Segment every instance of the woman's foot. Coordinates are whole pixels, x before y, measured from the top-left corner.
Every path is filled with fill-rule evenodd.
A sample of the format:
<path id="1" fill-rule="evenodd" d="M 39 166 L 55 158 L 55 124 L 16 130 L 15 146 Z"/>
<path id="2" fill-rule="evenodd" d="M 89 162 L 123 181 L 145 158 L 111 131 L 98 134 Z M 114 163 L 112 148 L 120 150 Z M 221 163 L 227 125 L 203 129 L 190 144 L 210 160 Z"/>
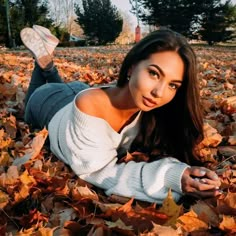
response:
<path id="1" fill-rule="evenodd" d="M 44 43 L 45 47 L 49 53 L 51 55 L 52 55 L 54 50 L 58 44 L 59 42 L 59 41 L 50 31 L 50 30 L 42 26 L 38 25 L 33 25 L 33 29 L 39 34 Z"/>
<path id="2" fill-rule="evenodd" d="M 30 50 L 39 66 L 43 69 L 46 70 L 51 68 L 53 64 L 52 58 L 45 46 L 44 43 L 39 34 L 32 29 L 30 28 L 23 28 L 20 33 L 21 39 L 26 48 L 27 48 Z"/>

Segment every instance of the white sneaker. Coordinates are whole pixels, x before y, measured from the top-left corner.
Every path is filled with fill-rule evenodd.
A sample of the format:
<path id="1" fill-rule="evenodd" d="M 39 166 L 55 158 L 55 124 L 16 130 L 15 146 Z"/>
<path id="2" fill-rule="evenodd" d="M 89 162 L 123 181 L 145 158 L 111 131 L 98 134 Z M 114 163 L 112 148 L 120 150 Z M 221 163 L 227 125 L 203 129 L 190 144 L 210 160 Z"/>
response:
<path id="1" fill-rule="evenodd" d="M 50 68 L 53 64 L 52 58 L 45 46 L 44 42 L 43 41 L 37 32 L 30 28 L 25 28 L 21 30 L 20 35 L 22 41 L 26 48 L 27 48 L 30 50 L 38 64 L 42 69 L 46 69 Z"/>
<path id="2" fill-rule="evenodd" d="M 50 30 L 42 26 L 38 25 L 33 25 L 33 29 L 39 34 L 45 45 L 45 47 L 51 56 L 53 54 L 54 50 L 58 44 L 59 42 L 59 41 L 50 31 Z"/>

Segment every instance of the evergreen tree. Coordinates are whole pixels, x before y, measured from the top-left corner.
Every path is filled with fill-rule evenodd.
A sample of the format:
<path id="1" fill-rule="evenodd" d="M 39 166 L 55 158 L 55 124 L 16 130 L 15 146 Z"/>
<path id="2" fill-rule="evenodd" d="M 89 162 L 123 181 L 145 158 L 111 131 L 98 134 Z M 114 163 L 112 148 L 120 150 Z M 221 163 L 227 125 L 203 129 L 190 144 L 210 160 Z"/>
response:
<path id="1" fill-rule="evenodd" d="M 83 30 L 85 35 L 87 36 L 89 40 L 97 41 L 98 44 L 106 44 L 110 42 L 114 42 L 119 35 L 122 30 L 123 20 L 120 15 L 116 7 L 112 5 L 110 0 L 82 0 L 82 8 L 77 5 L 75 11 L 78 17 L 76 22 L 78 22 Z"/>
<path id="2" fill-rule="evenodd" d="M 213 1 L 210 6 L 206 6 L 206 10 L 201 16 L 201 26 L 202 26 L 198 33 L 201 35 L 201 39 L 208 42 L 209 45 L 212 45 L 217 42 L 224 42 L 235 37 L 234 32 L 235 34 L 236 12 L 236 5 L 231 5 L 231 1 L 227 1 L 223 4 L 218 1 Z"/>
<path id="3" fill-rule="evenodd" d="M 158 27 L 165 26 L 182 34 L 193 39 L 198 34 L 200 34 L 202 39 L 207 41 L 210 44 L 220 41 L 224 41 L 232 37 L 233 31 L 228 30 L 235 21 L 235 6 L 232 5 L 230 0 L 226 1 L 223 5 L 220 0 L 174 0 L 137 0 L 138 5 L 135 0 L 129 0 L 133 7 L 132 8 L 132 12 L 138 14 L 142 22 L 146 24 Z"/>
<path id="4" fill-rule="evenodd" d="M 132 5 L 132 12 L 137 13 L 143 23 L 149 25 L 158 27 L 163 26 L 170 28 L 186 36 L 191 36 L 192 32 L 191 31 L 191 27 L 193 23 L 197 21 L 197 15 L 202 13 L 202 7 L 205 0 L 174 0 L 176 1 L 170 0 L 137 0 L 137 4 L 136 6 L 136 0 L 129 0 Z M 135 8 L 138 5 L 138 9 Z"/>

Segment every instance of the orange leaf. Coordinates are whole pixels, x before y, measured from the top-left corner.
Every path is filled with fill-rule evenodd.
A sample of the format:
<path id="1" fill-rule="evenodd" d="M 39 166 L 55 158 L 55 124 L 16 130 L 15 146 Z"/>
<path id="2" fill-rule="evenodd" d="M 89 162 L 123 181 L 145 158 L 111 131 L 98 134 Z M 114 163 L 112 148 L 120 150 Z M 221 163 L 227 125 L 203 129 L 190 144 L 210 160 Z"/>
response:
<path id="1" fill-rule="evenodd" d="M 196 213 L 192 210 L 191 210 L 187 213 L 186 213 L 178 218 L 177 221 L 176 225 L 177 227 L 181 227 L 187 232 L 198 231 L 203 230 L 207 230 L 208 228 L 208 224 L 205 222 L 199 219 Z"/>
<path id="2" fill-rule="evenodd" d="M 236 193 L 227 192 L 226 196 L 221 196 L 217 201 L 217 209 L 220 214 L 231 215 L 236 215 Z"/>
<path id="3" fill-rule="evenodd" d="M 229 232 L 233 234 L 234 233 L 236 233 L 236 218 L 232 216 L 229 216 L 223 215 L 223 220 L 220 224 L 219 228 L 223 230 L 224 231 Z"/>

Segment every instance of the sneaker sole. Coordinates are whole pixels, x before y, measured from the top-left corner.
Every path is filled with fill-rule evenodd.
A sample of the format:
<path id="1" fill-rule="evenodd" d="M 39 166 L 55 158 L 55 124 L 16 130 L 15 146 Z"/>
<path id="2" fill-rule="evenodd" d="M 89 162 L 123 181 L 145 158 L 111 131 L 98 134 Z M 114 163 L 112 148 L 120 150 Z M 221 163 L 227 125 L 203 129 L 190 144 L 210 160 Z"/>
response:
<path id="1" fill-rule="evenodd" d="M 50 32 L 50 30 L 44 27 L 36 25 L 33 25 L 33 29 L 39 34 L 44 41 L 54 46 L 57 46 L 59 42 L 59 39 Z"/>
<path id="2" fill-rule="evenodd" d="M 39 66 L 43 69 L 45 69 L 52 61 L 52 59 L 50 55 L 46 49 L 42 40 L 38 33 L 33 30 L 34 29 L 28 28 L 24 28 L 20 33 L 21 39 L 26 48 L 28 48 L 33 55 Z"/>

